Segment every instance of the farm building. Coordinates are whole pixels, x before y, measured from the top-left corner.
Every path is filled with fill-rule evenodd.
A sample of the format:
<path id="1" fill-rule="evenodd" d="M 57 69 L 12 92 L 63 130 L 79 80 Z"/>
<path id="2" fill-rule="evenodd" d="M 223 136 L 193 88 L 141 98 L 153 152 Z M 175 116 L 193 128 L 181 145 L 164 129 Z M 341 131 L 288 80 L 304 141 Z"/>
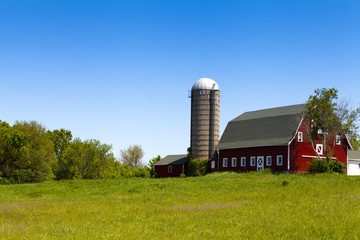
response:
<path id="1" fill-rule="evenodd" d="M 348 156 L 347 173 L 349 175 L 360 175 L 360 151 L 357 151 L 351 150 L 348 152 Z"/>
<path id="2" fill-rule="evenodd" d="M 313 150 L 310 144 L 306 133 L 310 126 L 309 122 L 303 118 L 304 105 L 303 104 L 246 112 L 232 120 L 228 123 L 219 141 L 220 101 L 220 90 L 218 85 L 214 80 L 207 78 L 200 78 L 193 86 L 191 90 L 191 110 L 190 149 L 195 159 L 209 159 L 209 172 L 218 171 L 258 171 L 266 168 L 270 168 L 276 171 L 289 172 L 306 172 L 308 168 L 308 163 L 318 155 L 325 159 L 324 146 L 320 143 L 316 143 Z M 351 151 L 352 147 L 347 137 L 338 135 L 334 148 L 333 158 L 347 165 L 348 175 L 360 175 L 360 154 L 356 151 Z M 155 171 L 159 177 L 176 177 L 185 172 L 187 168 L 186 154 L 181 155 L 169 155 L 155 164 Z"/>
<path id="3" fill-rule="evenodd" d="M 154 170 L 158 177 L 162 178 L 165 177 L 178 177 L 182 174 L 184 174 L 187 166 L 186 164 L 187 160 L 187 155 L 169 155 L 162 159 L 158 162 L 154 164 Z"/>
<path id="4" fill-rule="evenodd" d="M 244 113 L 229 122 L 223 134 L 217 147 L 219 152 L 218 159 L 210 161 L 210 171 L 258 171 L 266 168 L 270 168 L 276 171 L 291 172 L 306 172 L 308 167 L 308 162 L 317 157 L 316 153 L 312 148 L 307 139 L 306 134 L 308 125 L 307 121 L 303 118 L 304 105 L 295 105 L 268 109 Z M 346 136 L 337 136 L 333 158 L 347 165 L 347 159 L 348 149 L 352 148 Z M 323 145 L 319 143 L 314 146 L 321 157 L 325 158 Z"/>

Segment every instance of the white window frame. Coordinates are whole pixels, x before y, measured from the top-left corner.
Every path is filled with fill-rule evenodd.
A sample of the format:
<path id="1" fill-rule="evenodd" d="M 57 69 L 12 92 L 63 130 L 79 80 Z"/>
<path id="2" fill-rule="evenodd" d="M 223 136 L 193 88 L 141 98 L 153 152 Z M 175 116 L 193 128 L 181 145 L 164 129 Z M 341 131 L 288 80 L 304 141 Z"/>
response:
<path id="1" fill-rule="evenodd" d="M 279 166 L 283 165 L 283 155 L 277 155 L 277 165 Z"/>
<path id="2" fill-rule="evenodd" d="M 172 165 L 168 166 L 168 173 L 172 173 L 172 166 L 170 166 Z"/>
<path id="3" fill-rule="evenodd" d="M 266 166 L 271 166 L 272 164 L 272 156 L 266 156 Z"/>
<path id="4" fill-rule="evenodd" d="M 302 132 L 298 132 L 298 142 L 303 142 L 303 133 Z"/>
<path id="5" fill-rule="evenodd" d="M 234 167 L 238 166 L 237 165 L 237 158 L 235 157 L 233 157 L 231 162 L 231 166 Z"/>
<path id="6" fill-rule="evenodd" d="M 228 158 L 223 158 L 223 166 L 224 168 L 228 166 Z"/>
<path id="7" fill-rule="evenodd" d="M 255 156 L 251 156 L 250 159 L 250 166 L 255 166 L 256 164 L 256 157 Z"/>
<path id="8" fill-rule="evenodd" d="M 341 136 L 340 135 L 336 135 L 336 145 L 341 145 Z"/>
<path id="9" fill-rule="evenodd" d="M 215 167 L 215 161 L 211 161 L 211 169 L 214 169 Z"/>
<path id="10" fill-rule="evenodd" d="M 246 157 L 241 157 L 241 166 L 244 167 L 246 166 Z"/>
<path id="11" fill-rule="evenodd" d="M 316 149 L 315 147 L 316 152 L 320 155 L 323 155 L 323 144 L 316 144 Z"/>

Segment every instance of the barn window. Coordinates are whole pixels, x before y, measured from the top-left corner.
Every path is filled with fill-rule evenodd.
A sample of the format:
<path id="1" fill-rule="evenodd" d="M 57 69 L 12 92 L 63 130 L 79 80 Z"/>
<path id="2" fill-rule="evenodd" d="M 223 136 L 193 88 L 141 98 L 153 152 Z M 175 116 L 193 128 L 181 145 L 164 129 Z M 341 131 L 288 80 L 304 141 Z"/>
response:
<path id="1" fill-rule="evenodd" d="M 277 155 L 277 165 L 283 165 L 283 156 L 281 155 Z"/>
<path id="2" fill-rule="evenodd" d="M 316 144 L 316 152 L 320 155 L 324 154 L 323 153 L 323 144 Z"/>
<path id="3" fill-rule="evenodd" d="M 172 173 L 172 166 L 168 166 L 168 173 Z"/>
<path id="4" fill-rule="evenodd" d="M 336 145 L 341 145 L 341 139 L 340 135 L 336 135 Z"/>
<path id="5" fill-rule="evenodd" d="M 234 157 L 232 159 L 232 167 L 236 167 L 237 163 L 237 159 L 238 158 Z"/>
<path id="6" fill-rule="evenodd" d="M 227 167 L 228 165 L 228 159 L 227 158 L 223 158 L 223 167 Z"/>
<path id="7" fill-rule="evenodd" d="M 215 167 L 215 161 L 211 161 L 211 169 L 214 169 Z"/>
<path id="8" fill-rule="evenodd" d="M 241 165 L 242 167 L 246 166 L 246 157 L 241 157 Z"/>
<path id="9" fill-rule="evenodd" d="M 298 142 L 303 142 L 303 133 L 302 132 L 298 132 Z"/>
<path id="10" fill-rule="evenodd" d="M 272 157 L 270 156 L 266 156 L 266 164 L 267 166 L 271 166 L 272 164 Z"/>
<path id="11" fill-rule="evenodd" d="M 253 157 L 250 157 L 250 166 L 255 166 L 256 160 L 255 156 L 251 156 Z"/>

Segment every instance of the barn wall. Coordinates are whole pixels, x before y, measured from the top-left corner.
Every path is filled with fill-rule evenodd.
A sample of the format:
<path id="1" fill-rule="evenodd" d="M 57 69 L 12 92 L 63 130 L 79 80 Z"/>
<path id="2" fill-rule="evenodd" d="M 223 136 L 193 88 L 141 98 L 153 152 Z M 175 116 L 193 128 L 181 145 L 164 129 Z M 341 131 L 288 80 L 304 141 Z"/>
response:
<path id="1" fill-rule="evenodd" d="M 182 164 L 180 165 L 171 165 L 172 167 L 172 173 L 168 173 L 168 166 L 170 165 L 156 165 L 155 167 L 155 171 L 158 175 L 159 178 L 174 177 L 179 177 L 183 172 L 183 166 Z"/>
<path id="2" fill-rule="evenodd" d="M 306 172 L 308 168 L 308 164 L 313 158 L 317 158 L 316 154 L 312 148 L 306 135 L 306 126 L 304 121 L 300 126 L 298 131 L 295 137 L 290 146 L 290 172 Z M 348 145 L 346 140 L 342 140 L 341 145 L 335 145 L 335 148 L 333 156 L 335 158 L 346 165 L 347 163 L 347 151 Z M 299 142 L 297 137 L 299 131 L 303 133 L 303 142 Z M 321 156 L 326 157 L 323 153 Z"/>
<path id="3" fill-rule="evenodd" d="M 273 146 L 271 147 L 256 147 L 252 148 L 232 149 L 220 150 L 219 153 L 219 171 L 257 171 L 257 161 L 255 162 L 255 166 L 250 166 L 250 157 L 253 156 L 257 157 L 262 155 L 264 158 L 264 168 L 270 168 L 276 171 L 287 171 L 287 160 L 288 146 Z M 280 166 L 278 166 L 276 160 L 278 155 L 283 155 L 283 164 Z M 266 156 L 272 156 L 272 162 L 271 166 L 266 166 Z M 236 156 L 237 160 L 236 167 L 231 167 L 231 159 Z M 246 167 L 241 167 L 241 157 L 246 157 Z M 228 167 L 223 167 L 223 158 L 228 158 Z M 209 172 L 215 171 L 215 169 L 211 169 L 209 164 Z M 217 170 L 218 164 L 216 161 L 216 168 Z"/>

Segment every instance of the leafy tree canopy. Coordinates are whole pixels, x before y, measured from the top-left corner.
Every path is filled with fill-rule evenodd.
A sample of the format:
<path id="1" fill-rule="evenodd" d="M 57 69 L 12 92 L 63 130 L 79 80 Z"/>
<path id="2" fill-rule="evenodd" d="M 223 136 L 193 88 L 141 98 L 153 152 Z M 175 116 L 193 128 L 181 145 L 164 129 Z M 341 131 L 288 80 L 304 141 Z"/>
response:
<path id="1" fill-rule="evenodd" d="M 344 137 L 345 135 L 350 136 L 351 142 L 357 142 L 357 131 L 358 127 L 356 123 L 359 119 L 360 109 L 350 110 L 348 105 L 343 101 L 339 103 L 335 101 L 338 99 L 338 90 L 334 88 L 327 89 L 323 88 L 321 89 L 316 89 L 314 95 L 310 96 L 306 104 L 306 108 L 304 112 L 304 116 L 308 120 L 307 135 L 314 150 L 316 153 L 314 145 L 319 141 L 324 145 L 324 153 L 327 159 L 330 160 L 333 153 L 337 135 Z"/>

